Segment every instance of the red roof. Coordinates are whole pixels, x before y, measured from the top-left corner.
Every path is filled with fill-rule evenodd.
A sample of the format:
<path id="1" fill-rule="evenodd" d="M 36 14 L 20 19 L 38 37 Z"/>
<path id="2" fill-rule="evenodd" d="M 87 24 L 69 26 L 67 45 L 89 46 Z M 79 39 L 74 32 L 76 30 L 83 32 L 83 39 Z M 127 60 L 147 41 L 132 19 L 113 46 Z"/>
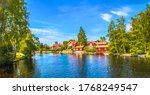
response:
<path id="1" fill-rule="evenodd" d="M 96 45 L 107 45 L 109 43 L 107 42 L 95 42 Z"/>
<path id="2" fill-rule="evenodd" d="M 95 46 L 95 42 L 88 42 L 88 46 Z"/>
<path id="3" fill-rule="evenodd" d="M 77 45 L 77 41 L 73 40 L 74 41 L 70 41 L 68 44 L 68 46 L 76 46 Z"/>

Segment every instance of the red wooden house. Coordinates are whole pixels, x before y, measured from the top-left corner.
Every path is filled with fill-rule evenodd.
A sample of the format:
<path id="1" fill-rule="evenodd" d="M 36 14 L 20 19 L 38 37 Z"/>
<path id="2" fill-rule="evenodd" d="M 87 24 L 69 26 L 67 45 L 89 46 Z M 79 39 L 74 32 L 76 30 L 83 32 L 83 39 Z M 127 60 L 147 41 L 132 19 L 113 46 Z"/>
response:
<path id="1" fill-rule="evenodd" d="M 85 46 L 76 46 L 75 49 L 75 51 L 83 51 L 84 47 Z"/>
<path id="2" fill-rule="evenodd" d="M 95 42 L 88 42 L 88 47 L 90 48 L 94 48 L 92 47 L 96 46 Z"/>
<path id="3" fill-rule="evenodd" d="M 75 49 L 76 47 L 78 42 L 74 40 L 72 42 L 71 40 L 68 44 L 68 48 L 71 48 Z"/>
<path id="4" fill-rule="evenodd" d="M 103 53 L 103 54 L 108 52 L 108 42 L 95 42 L 96 46 L 96 53 Z"/>
<path id="5" fill-rule="evenodd" d="M 60 44 L 53 44 L 51 47 L 52 50 L 56 50 L 61 49 L 59 48 L 64 45 Z"/>

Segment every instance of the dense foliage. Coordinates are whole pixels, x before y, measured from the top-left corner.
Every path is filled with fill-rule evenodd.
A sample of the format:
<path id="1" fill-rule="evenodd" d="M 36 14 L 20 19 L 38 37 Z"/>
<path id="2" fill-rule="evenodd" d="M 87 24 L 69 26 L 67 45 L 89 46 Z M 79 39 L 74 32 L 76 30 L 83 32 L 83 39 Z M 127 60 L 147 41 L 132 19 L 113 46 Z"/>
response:
<path id="1" fill-rule="evenodd" d="M 108 35 L 110 43 L 109 45 L 109 49 L 111 53 L 121 54 L 122 53 L 130 53 L 134 55 L 138 54 L 142 54 L 145 53 L 150 54 L 149 51 L 150 53 L 150 5 L 147 5 L 146 11 L 138 13 L 135 17 L 131 18 L 132 22 L 131 23 L 132 28 L 131 29 L 129 32 L 126 32 L 125 21 L 124 17 L 121 17 L 121 18 L 117 20 L 117 24 L 114 23 L 114 21 L 111 21 L 109 26 L 108 29 Z"/>
<path id="2" fill-rule="evenodd" d="M 80 29 L 80 30 L 77 37 L 78 37 L 78 45 L 81 46 L 86 46 L 87 44 L 87 38 L 85 32 L 81 26 Z"/>
<path id="3" fill-rule="evenodd" d="M 84 49 L 84 51 L 89 52 L 96 52 L 96 47 L 91 47 L 93 48 L 86 46 Z"/>
<path id="4" fill-rule="evenodd" d="M 16 55 L 17 52 L 20 52 L 29 57 L 31 56 L 33 51 L 36 49 L 35 44 L 32 33 L 31 32 L 29 28 L 28 19 L 28 14 L 26 9 L 24 0 L 0 0 L 0 56 L 2 56 L 8 60 L 10 59 L 14 59 Z"/>

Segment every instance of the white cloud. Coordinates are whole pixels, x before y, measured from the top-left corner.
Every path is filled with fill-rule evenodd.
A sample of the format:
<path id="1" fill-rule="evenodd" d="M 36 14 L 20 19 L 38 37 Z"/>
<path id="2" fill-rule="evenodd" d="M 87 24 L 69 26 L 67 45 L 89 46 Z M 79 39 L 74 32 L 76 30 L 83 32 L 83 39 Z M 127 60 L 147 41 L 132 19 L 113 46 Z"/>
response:
<path id="1" fill-rule="evenodd" d="M 59 32 L 57 32 L 57 29 L 47 29 L 35 28 L 31 28 L 29 29 L 33 32 L 32 33 L 36 34 L 49 35 L 57 35 L 55 36 L 59 35 Z"/>
<path id="2" fill-rule="evenodd" d="M 131 24 L 126 24 L 126 30 L 128 31 L 132 28 Z"/>
<path id="3" fill-rule="evenodd" d="M 111 14 L 104 13 L 106 14 L 101 14 L 102 19 L 108 22 L 112 21 L 111 20 L 112 16 Z"/>
<path id="4" fill-rule="evenodd" d="M 34 35 L 35 34 L 38 38 L 39 36 L 40 42 L 45 43 L 49 45 L 52 45 L 55 41 L 59 41 L 57 42 L 61 43 L 66 40 L 75 39 L 76 39 L 76 35 L 67 33 L 66 32 L 64 33 L 61 32 L 57 29 L 48 29 L 44 28 L 46 29 L 38 28 L 30 28 L 30 29 Z"/>
<path id="5" fill-rule="evenodd" d="M 128 16 L 129 14 L 127 13 L 131 12 L 131 8 L 127 7 L 121 7 L 123 8 L 119 8 L 115 11 L 110 11 L 111 13 L 119 16 Z"/>

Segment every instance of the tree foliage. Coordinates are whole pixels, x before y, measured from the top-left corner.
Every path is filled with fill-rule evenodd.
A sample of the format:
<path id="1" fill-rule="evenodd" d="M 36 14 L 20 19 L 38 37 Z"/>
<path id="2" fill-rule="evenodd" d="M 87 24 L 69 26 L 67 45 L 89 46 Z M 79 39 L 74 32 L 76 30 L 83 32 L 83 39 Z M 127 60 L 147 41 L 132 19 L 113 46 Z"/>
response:
<path id="1" fill-rule="evenodd" d="M 78 34 L 78 45 L 81 46 L 86 46 L 87 44 L 87 38 L 85 32 L 81 26 L 80 29 L 80 30 Z"/>
<path id="2" fill-rule="evenodd" d="M 127 52 L 133 54 L 133 55 L 138 54 L 146 53 L 150 51 L 150 5 L 145 6 L 147 7 L 145 11 L 143 12 L 138 13 L 136 16 L 131 18 L 132 22 L 131 23 L 132 28 L 131 29 L 129 32 L 126 32 L 126 28 L 124 22 L 125 24 L 125 20 L 122 16 L 121 18 L 117 20 L 117 24 L 115 26 L 114 21 L 111 21 L 109 26 L 108 29 L 108 35 L 110 42 L 109 48 L 111 53 L 116 53 L 120 54 L 121 53 L 125 53 Z"/>
<path id="3" fill-rule="evenodd" d="M 26 54 L 28 57 L 29 55 L 31 56 L 33 51 L 35 50 L 35 44 L 33 38 L 33 36 L 29 28 L 28 19 L 28 15 L 25 4 L 24 0 L 0 0 L 0 49 L 0 54 L 1 56 L 5 57 L 4 54 L 7 56 L 7 55 L 11 54 L 15 55 L 11 57 L 15 57 L 16 53 L 16 52 L 20 52 Z"/>
<path id="4" fill-rule="evenodd" d="M 100 41 L 106 41 L 106 37 L 105 36 L 101 36 L 103 37 L 100 37 Z"/>

